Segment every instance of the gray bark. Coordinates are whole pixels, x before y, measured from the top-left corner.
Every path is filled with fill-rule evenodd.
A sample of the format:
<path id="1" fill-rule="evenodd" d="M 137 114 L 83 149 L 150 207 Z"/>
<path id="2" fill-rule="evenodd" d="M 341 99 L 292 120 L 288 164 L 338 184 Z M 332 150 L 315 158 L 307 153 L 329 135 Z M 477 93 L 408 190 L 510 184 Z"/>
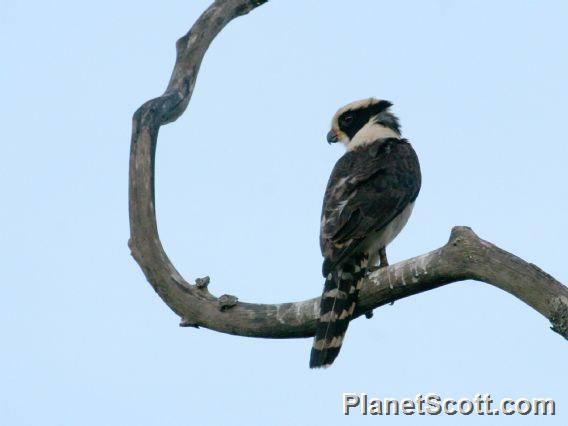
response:
<path id="1" fill-rule="evenodd" d="M 143 104 L 134 115 L 130 159 L 129 190 L 130 237 L 129 244 L 132 254 L 152 286 L 162 299 L 181 319 L 181 326 L 204 327 L 221 332 L 243 336 L 273 338 L 292 338 L 313 336 L 319 309 L 319 297 L 299 302 L 279 304 L 257 304 L 241 302 L 234 296 L 226 295 L 217 298 L 208 291 L 209 281 L 207 277 L 190 284 L 182 277 L 169 260 L 161 244 L 157 229 L 154 200 L 154 160 L 159 127 L 177 119 L 185 110 L 189 102 L 202 59 L 211 42 L 226 24 L 236 17 L 246 14 L 266 1 L 240 0 L 216 0 L 201 16 L 187 34 L 178 40 L 176 61 L 169 84 L 164 94 Z M 454 227 L 447 245 L 428 253 L 381 269 L 370 274 L 363 285 L 356 314 L 357 316 L 390 302 L 454 282 L 470 279 L 486 282 L 508 292 L 541 313 L 551 321 L 552 329 L 568 339 L 568 288 L 537 267 L 481 239 L 468 227 Z"/>

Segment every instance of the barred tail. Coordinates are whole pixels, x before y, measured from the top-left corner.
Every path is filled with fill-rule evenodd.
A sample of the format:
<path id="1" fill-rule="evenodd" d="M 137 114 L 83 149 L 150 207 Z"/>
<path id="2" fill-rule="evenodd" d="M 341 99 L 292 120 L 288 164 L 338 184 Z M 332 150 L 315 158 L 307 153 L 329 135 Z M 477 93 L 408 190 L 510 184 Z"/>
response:
<path id="1" fill-rule="evenodd" d="M 327 275 L 320 304 L 320 313 L 310 359 L 310 368 L 326 367 L 332 364 L 339 353 L 346 330 L 355 310 L 361 281 L 364 276 L 367 260 L 363 257 L 338 267 Z"/>

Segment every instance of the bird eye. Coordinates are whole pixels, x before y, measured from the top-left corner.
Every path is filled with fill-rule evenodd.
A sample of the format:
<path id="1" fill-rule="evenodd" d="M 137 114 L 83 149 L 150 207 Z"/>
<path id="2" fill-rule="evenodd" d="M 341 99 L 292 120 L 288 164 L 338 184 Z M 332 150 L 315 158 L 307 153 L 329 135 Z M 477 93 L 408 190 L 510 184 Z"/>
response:
<path id="1" fill-rule="evenodd" d="M 353 122 L 354 117 L 352 116 L 354 115 L 346 115 L 346 116 L 342 118 L 342 125 L 346 126 L 346 127 L 350 126 Z"/>

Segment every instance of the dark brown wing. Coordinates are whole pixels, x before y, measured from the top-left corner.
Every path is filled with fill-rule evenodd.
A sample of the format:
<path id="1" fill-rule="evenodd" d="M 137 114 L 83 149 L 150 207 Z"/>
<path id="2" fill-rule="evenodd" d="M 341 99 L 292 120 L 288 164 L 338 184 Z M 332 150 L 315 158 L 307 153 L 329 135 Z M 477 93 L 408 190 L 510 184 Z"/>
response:
<path id="1" fill-rule="evenodd" d="M 338 160 L 332 172 L 326 191 L 323 204 L 320 237 L 320 246 L 325 259 L 324 276 L 327 269 L 342 262 L 350 256 L 356 253 L 359 243 L 372 232 L 378 231 L 387 225 L 411 203 L 415 200 L 420 189 L 421 181 L 420 168 L 416 154 L 407 140 L 387 139 L 377 141 L 363 148 L 348 152 Z"/>

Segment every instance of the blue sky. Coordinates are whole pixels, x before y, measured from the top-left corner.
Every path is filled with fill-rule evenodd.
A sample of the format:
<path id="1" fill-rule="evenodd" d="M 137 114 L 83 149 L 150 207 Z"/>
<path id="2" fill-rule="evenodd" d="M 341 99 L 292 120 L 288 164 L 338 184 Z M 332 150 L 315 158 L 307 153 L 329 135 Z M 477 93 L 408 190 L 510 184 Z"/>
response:
<path id="1" fill-rule="evenodd" d="M 209 1 L 133 2 L 0 2 L 2 164 L 0 184 L 4 202 L 0 211 L 2 272 L 0 378 L 0 425 L 62 425 L 277 424 L 455 424 L 453 416 L 380 418 L 340 415 L 341 392 L 362 392 L 381 397 L 407 397 L 430 392 L 455 398 L 489 392 L 494 398 L 547 396 L 557 399 L 556 417 L 459 417 L 462 424 L 567 424 L 567 342 L 548 329 L 549 322 L 522 302 L 486 284 L 464 281 L 378 309 L 373 319 L 353 321 L 337 364 L 325 371 L 308 371 L 310 340 L 258 340 L 178 327 L 178 319 L 152 290 L 128 252 L 127 177 L 131 116 L 138 106 L 165 89 L 173 65 L 175 40 L 187 31 Z M 161 129 L 157 157 L 157 206 L 160 235 L 169 257 L 188 280 L 210 274 L 213 294 L 231 293 L 246 301 L 279 302 L 304 299 L 320 294 L 319 214 L 326 181 L 343 148 L 326 144 L 325 137 L 334 110 L 349 101 L 370 96 L 389 99 L 422 162 L 423 187 L 409 224 L 388 250 L 391 263 L 443 245 L 453 225 L 469 225 L 482 237 L 528 260 L 567 284 L 565 218 L 568 213 L 566 115 L 568 61 L 566 51 L 568 6 L 563 1 L 272 1 L 225 28 L 206 54 L 189 109 L 178 121 Z"/>

